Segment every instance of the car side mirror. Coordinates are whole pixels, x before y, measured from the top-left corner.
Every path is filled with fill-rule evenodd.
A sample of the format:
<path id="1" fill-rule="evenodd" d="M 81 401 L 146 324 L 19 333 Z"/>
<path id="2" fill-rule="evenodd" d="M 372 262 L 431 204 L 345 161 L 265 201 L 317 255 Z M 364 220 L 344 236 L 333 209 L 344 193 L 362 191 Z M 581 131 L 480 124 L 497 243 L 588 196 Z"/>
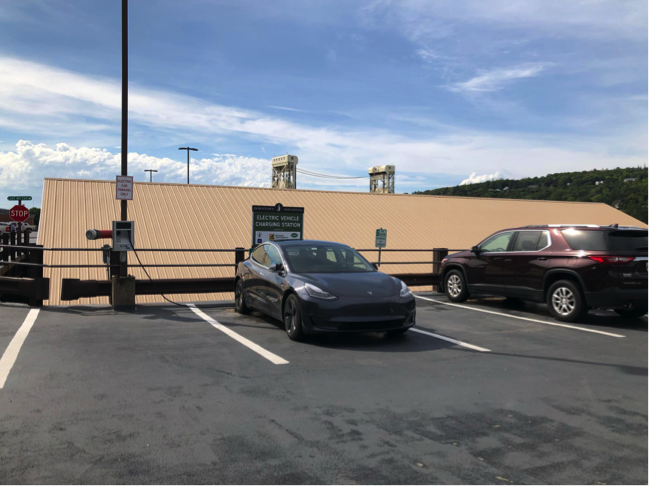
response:
<path id="1" fill-rule="evenodd" d="M 282 271 L 283 270 L 283 266 L 282 263 L 278 263 L 271 265 L 269 268 L 270 271 L 274 273 L 278 273 Z"/>
<path id="2" fill-rule="evenodd" d="M 379 268 L 377 264 L 375 263 L 371 263 L 372 267 L 376 270 L 378 271 Z"/>
<path id="3" fill-rule="evenodd" d="M 471 252 L 477 255 L 481 254 L 480 253 L 480 248 L 478 246 L 474 246 L 471 248 Z"/>

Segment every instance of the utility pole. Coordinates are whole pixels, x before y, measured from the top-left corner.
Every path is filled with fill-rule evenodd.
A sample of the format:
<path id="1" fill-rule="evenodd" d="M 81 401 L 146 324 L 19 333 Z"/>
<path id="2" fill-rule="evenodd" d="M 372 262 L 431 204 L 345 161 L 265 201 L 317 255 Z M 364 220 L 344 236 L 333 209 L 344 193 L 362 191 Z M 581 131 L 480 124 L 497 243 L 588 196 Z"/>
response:
<path id="1" fill-rule="evenodd" d="M 151 169 L 147 169 L 143 171 L 148 172 L 149 172 L 150 176 L 150 182 L 152 182 L 152 173 L 156 173 L 159 171 Z"/>
<path id="2" fill-rule="evenodd" d="M 187 183 L 189 186 L 190 182 L 190 174 L 189 176 L 190 170 L 190 158 L 189 151 L 198 151 L 198 149 L 189 147 L 183 147 L 185 148 L 180 148 L 177 150 L 187 150 Z"/>

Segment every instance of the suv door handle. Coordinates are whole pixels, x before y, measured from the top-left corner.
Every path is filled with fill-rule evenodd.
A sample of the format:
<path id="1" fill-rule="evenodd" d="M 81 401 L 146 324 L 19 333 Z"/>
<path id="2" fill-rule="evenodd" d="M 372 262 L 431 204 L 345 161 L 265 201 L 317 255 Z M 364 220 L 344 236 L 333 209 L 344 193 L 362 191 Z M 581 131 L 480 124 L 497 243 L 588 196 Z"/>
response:
<path id="1" fill-rule="evenodd" d="M 536 258 L 541 261 L 545 261 L 549 259 L 546 257 L 538 257 L 540 258 Z"/>

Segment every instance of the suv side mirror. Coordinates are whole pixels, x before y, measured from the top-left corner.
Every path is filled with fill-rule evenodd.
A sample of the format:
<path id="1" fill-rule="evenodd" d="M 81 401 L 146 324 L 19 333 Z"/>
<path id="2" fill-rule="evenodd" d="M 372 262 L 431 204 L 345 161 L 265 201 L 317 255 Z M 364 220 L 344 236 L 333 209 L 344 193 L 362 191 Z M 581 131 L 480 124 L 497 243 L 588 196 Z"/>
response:
<path id="1" fill-rule="evenodd" d="M 270 271 L 274 273 L 278 273 L 282 271 L 283 270 L 283 266 L 282 263 L 278 263 L 271 265 L 269 268 Z"/>
<path id="2" fill-rule="evenodd" d="M 477 255 L 481 254 L 480 253 L 480 248 L 478 246 L 474 246 L 471 248 L 471 252 Z"/>

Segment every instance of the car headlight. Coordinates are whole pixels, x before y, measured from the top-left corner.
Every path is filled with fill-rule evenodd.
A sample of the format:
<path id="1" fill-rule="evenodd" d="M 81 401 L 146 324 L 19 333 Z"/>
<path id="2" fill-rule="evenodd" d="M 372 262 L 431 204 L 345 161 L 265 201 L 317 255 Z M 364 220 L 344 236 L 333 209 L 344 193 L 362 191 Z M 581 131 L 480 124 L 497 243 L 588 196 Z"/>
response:
<path id="1" fill-rule="evenodd" d="M 338 298 L 336 296 L 317 287 L 309 283 L 305 283 L 305 289 L 308 295 L 312 297 L 327 300 L 333 300 Z"/>
<path id="2" fill-rule="evenodd" d="M 398 284 L 400 284 L 400 291 L 399 296 L 402 298 L 406 298 L 412 295 L 412 293 L 405 283 L 402 281 L 393 277 L 394 281 Z"/>

